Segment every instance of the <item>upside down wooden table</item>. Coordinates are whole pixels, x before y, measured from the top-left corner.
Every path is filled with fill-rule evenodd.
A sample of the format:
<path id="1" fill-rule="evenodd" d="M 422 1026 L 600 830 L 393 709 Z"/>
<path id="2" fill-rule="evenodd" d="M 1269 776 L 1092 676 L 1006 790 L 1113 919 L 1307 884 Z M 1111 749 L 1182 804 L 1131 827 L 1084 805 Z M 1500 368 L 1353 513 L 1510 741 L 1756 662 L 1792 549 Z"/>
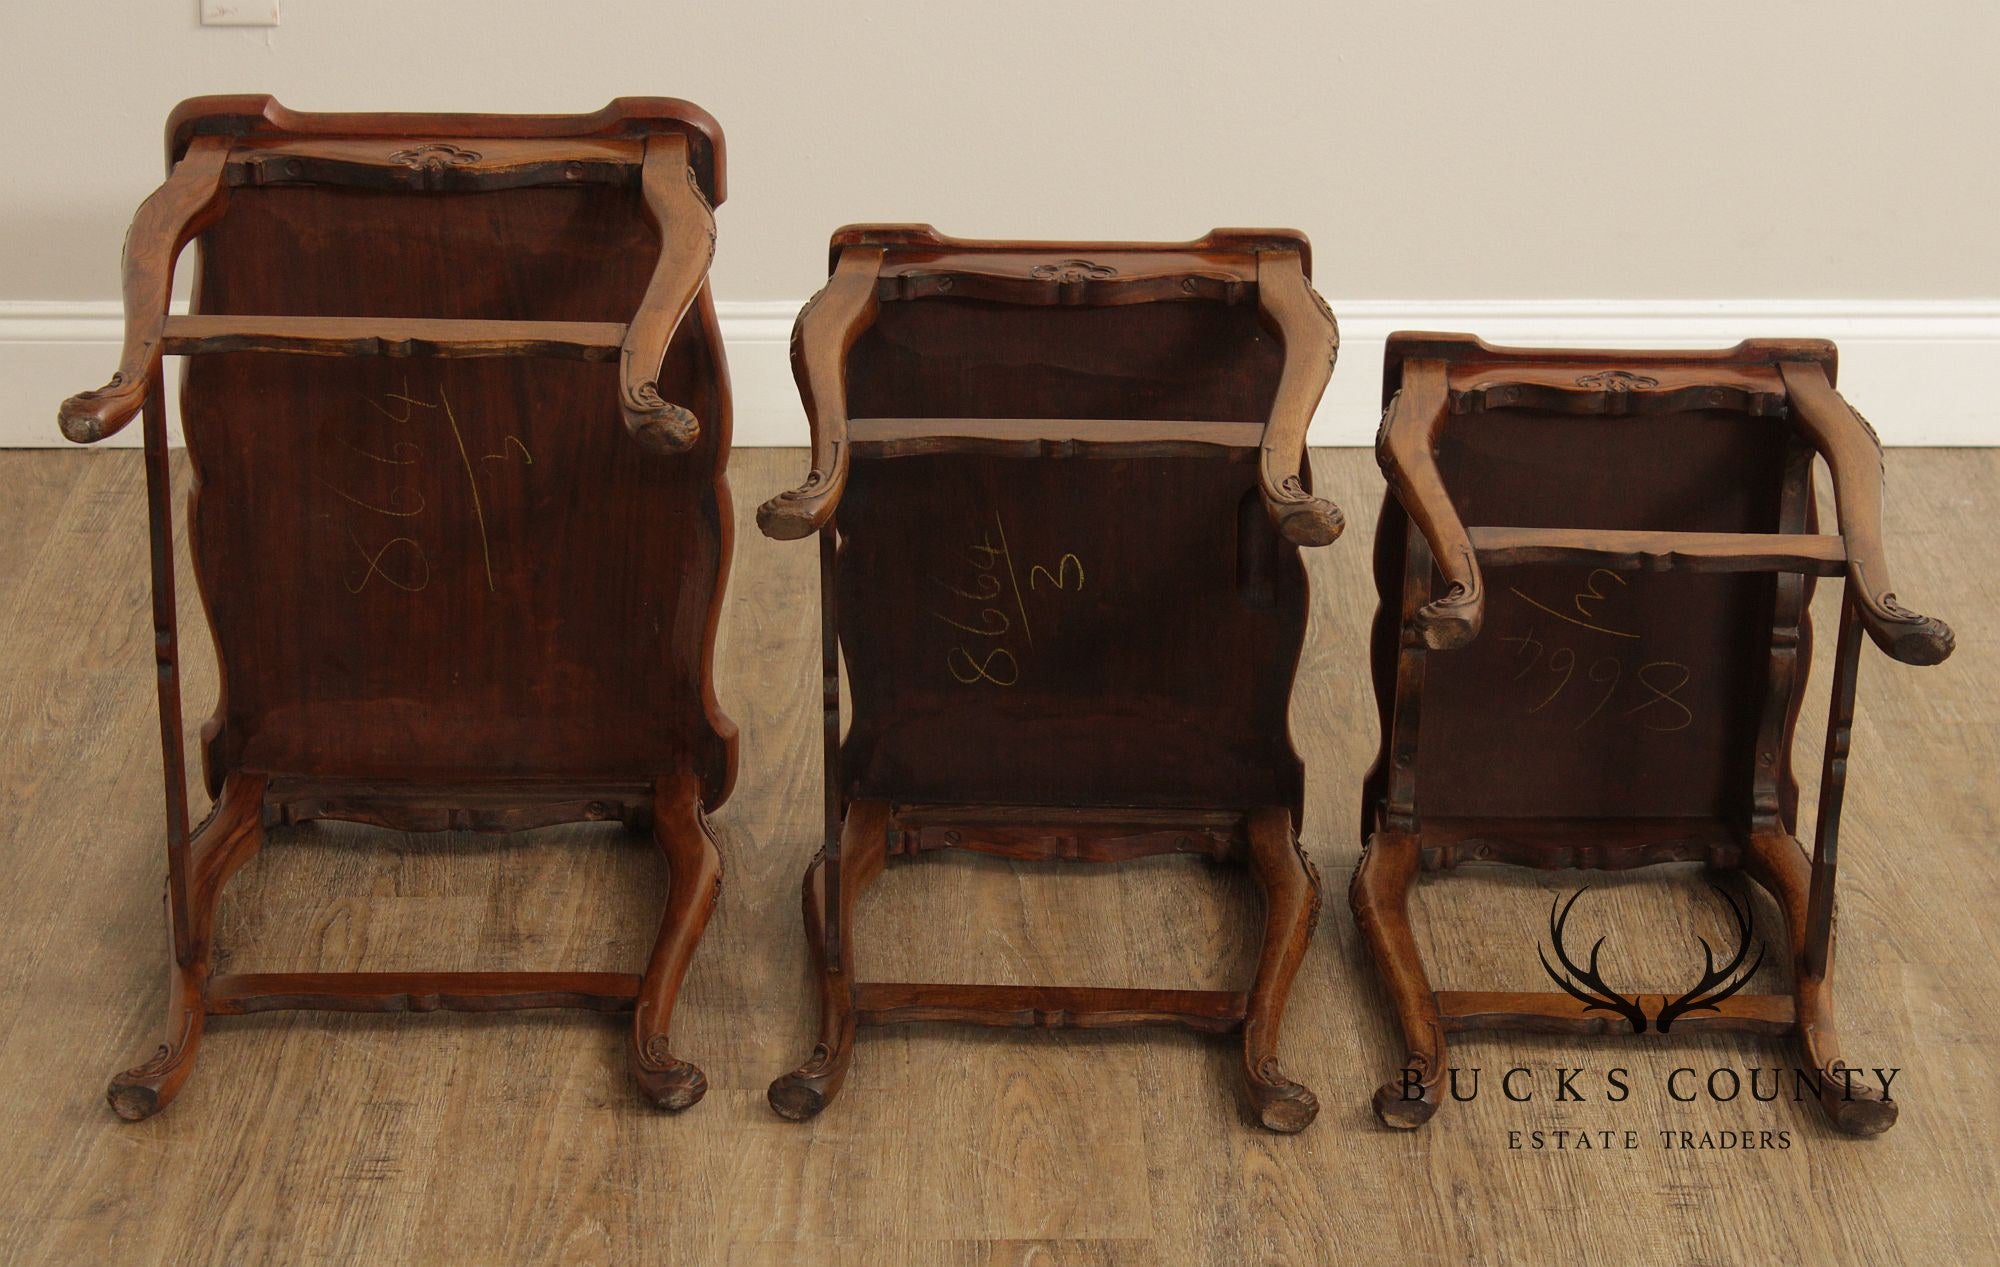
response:
<path id="1" fill-rule="evenodd" d="M 1834 390 L 1835 348 L 1820 341 L 1750 341 L 1722 352 L 1552 351 L 1492 348 L 1466 335 L 1396 334 L 1388 345 L 1378 457 L 1390 481 L 1375 552 L 1380 604 L 1371 647 L 1384 742 L 1363 795 L 1364 854 L 1350 898 L 1392 997 L 1409 1052 L 1404 1073 L 1376 1091 L 1375 1110 L 1389 1126 L 1420 1126 L 1439 1107 L 1448 1032 L 1503 1029 L 1642 1034 L 1722 1029 L 1798 1037 L 1806 1081 L 1840 1130 L 1872 1135 L 1893 1125 L 1897 1106 L 1840 1062 L 1830 989 L 1837 843 L 1863 632 L 1898 661 L 1933 665 L 1952 651 L 1951 630 L 1898 604 L 1881 547 L 1881 455 L 1873 432 Z M 1622 994 L 1564 944 L 1576 896 L 1554 901 L 1542 964 L 1561 992 L 1433 991 L 1408 924 L 1407 891 L 1416 873 L 1476 862 L 1610 870 L 1691 859 L 1746 872 L 1775 898 L 1789 932 L 1790 994 L 1742 994 L 1757 969 L 1750 905 L 1725 892 L 1739 936 L 1676 993 Z M 1799 793 L 1790 754 L 1810 662 L 1809 599 L 1817 576 L 1845 576 L 1813 847 L 1809 856 L 1794 834 Z M 1812 474 L 1816 454 L 1828 463 L 1836 497 L 1839 535 L 1818 534 Z"/>
<path id="2" fill-rule="evenodd" d="M 802 486 L 763 505 L 758 521 L 773 538 L 820 537 L 825 719 L 826 838 L 804 881 L 804 916 L 823 1007 L 818 1043 L 808 1061 L 769 1089 L 775 1111 L 797 1120 L 819 1113 L 844 1083 L 858 1026 L 940 1021 L 1019 1027 L 1170 1025 L 1241 1036 L 1244 1077 L 1259 1120 L 1276 1131 L 1302 1130 L 1318 1110 L 1311 1092 L 1284 1076 L 1274 1055 L 1285 999 L 1317 915 L 1318 883 L 1296 838 L 1303 775 L 1287 729 L 1289 694 L 1307 618 L 1300 545 L 1331 542 L 1343 526 L 1337 509 L 1309 492 L 1302 445 L 1338 346 L 1333 317 L 1308 284 L 1308 244 L 1289 231 L 1223 231 L 1180 245 L 971 242 L 942 237 L 926 226 L 856 226 L 834 235 L 830 283 L 799 315 L 792 360 L 812 426 L 812 470 Z M 888 859 L 939 849 L 969 849 L 1011 858 L 1103 863 L 1171 852 L 1248 860 L 1267 898 L 1256 980 L 1247 992 L 856 981 L 854 904 Z M 845 657 L 852 709 L 842 737 L 841 657 Z"/>
<path id="3" fill-rule="evenodd" d="M 567 1007 L 632 1012 L 632 1067 L 646 1096 L 669 1110 L 692 1105 L 706 1089 L 701 1071 L 668 1049 L 674 997 L 718 893 L 721 863 L 702 816 L 731 790 L 735 731 L 715 700 L 709 666 L 729 554 L 727 382 L 706 278 L 723 178 L 722 134 L 710 115 L 683 101 L 626 98 L 590 116 L 337 115 L 292 113 L 266 97 L 214 97 L 184 103 L 168 123 L 169 177 L 135 217 L 124 254 L 125 346 L 116 377 L 63 405 L 62 430 L 79 443 L 105 438 L 143 411 L 166 798 L 171 964 L 165 1045 L 112 1082 L 109 1101 L 128 1120 L 163 1109 L 189 1076 L 208 1016 L 296 1008 L 372 1011 Z M 588 972 L 212 974 L 214 916 L 223 885 L 263 844 L 266 824 L 342 818 L 404 830 L 504 831 L 603 818 L 649 828 L 671 871 L 666 911 L 645 975 Z M 162 355 L 188 355 L 181 411 L 194 478 L 187 511 L 194 564 L 221 664 L 221 698 L 202 735 L 211 816 L 191 833 L 185 785 Z M 199 234 L 201 249 L 192 314 L 168 315 L 174 259 Z"/>

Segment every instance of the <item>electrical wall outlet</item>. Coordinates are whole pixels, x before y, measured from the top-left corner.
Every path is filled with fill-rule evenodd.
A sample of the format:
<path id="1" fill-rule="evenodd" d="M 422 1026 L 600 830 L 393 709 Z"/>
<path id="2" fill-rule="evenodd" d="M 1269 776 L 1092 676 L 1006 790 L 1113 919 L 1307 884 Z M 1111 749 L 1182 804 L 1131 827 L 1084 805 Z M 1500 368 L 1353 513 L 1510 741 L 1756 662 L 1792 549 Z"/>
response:
<path id="1" fill-rule="evenodd" d="M 279 25 L 279 0 L 200 0 L 200 19 L 203 26 L 230 26 L 275 27 Z"/>

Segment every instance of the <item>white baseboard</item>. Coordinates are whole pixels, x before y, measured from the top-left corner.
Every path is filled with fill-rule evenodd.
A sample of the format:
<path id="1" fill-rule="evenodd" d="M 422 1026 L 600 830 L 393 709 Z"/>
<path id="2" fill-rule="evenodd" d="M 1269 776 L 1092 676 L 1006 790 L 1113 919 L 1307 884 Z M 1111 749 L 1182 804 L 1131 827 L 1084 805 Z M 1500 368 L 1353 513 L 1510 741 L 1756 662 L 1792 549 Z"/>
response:
<path id="1" fill-rule="evenodd" d="M 1831 339 L 1841 347 L 1841 389 L 1873 420 L 1888 445 L 2000 445 L 2000 407 L 1994 406 L 1986 373 L 2000 362 L 2000 300 L 1348 300 L 1332 297 L 1343 335 L 1340 363 L 1310 433 L 1315 445 L 1370 444 L 1378 417 L 1380 357 L 1387 334 L 1400 329 L 1473 332 L 1500 344 L 1559 346 L 1725 346 L 1745 337 L 1809 336 Z M 122 323 L 115 301 L 0 301 L 0 448 L 62 445 L 55 423 L 57 404 L 68 395 L 103 383 L 115 367 Z M 722 302 L 718 307 L 736 397 L 735 442 L 741 446 L 803 445 L 808 437 L 787 363 L 789 330 L 799 302 Z M 131 428 L 111 443 L 137 443 L 138 428 Z"/>

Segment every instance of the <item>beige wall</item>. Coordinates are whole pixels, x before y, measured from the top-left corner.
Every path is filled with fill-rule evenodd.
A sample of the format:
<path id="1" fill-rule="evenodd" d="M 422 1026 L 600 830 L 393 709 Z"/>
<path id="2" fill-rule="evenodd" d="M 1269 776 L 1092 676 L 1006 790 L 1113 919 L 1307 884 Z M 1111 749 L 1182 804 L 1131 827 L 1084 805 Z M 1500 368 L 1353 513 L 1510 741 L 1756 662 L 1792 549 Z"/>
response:
<path id="1" fill-rule="evenodd" d="M 1311 433 L 1315 443 L 1367 444 L 1375 427 L 1381 342 L 1393 328 L 1460 329 L 1520 344 L 1717 346 L 1751 335 L 1809 335 L 1840 341 L 1844 385 L 1892 443 L 2000 443 L 1989 370 L 2000 361 L 2000 142 L 2000 2 L 1549 0 L 1438 3 L 1344 0 L 1259 5 L 1187 0 L 782 5 L 729 0 L 286 0 L 275 31 L 199 27 L 194 0 L 0 0 L 0 105 L 11 123 L 0 203 L 0 445 L 56 444 L 55 403 L 107 377 L 118 356 L 118 245 L 133 208 L 160 177 L 160 126 L 175 101 L 206 92 L 267 91 L 300 110 L 587 111 L 618 95 L 675 94 L 702 103 L 724 122 L 732 163 L 714 277 L 736 395 L 737 444 L 801 444 L 806 433 L 785 358 L 792 309 L 823 280 L 827 234 L 849 220 L 920 219 L 965 236 L 1182 238 L 1218 225 L 1292 225 L 1316 239 L 1316 281 L 1342 318 L 1343 358 Z"/>
<path id="2" fill-rule="evenodd" d="M 772 4 L 725 0 L 287 0 L 275 31 L 200 28 L 194 0 L 5 0 L 0 12 L 0 99 L 11 122 L 0 216 L 0 300 L 102 299 L 115 293 L 117 245 L 132 208 L 159 176 L 159 124 L 177 99 L 207 91 L 264 90 L 301 109 L 588 110 L 621 93 L 685 95 L 719 116 L 731 142 L 731 186 L 715 280 L 724 300 L 799 299 L 818 285 L 828 231 L 849 219 L 921 219 L 965 235 L 1181 237 L 1218 224 L 1294 224 L 1316 239 L 1320 286 L 1334 297 L 1964 297 L 2000 295 L 1999 6 L 1991 1 L 1625 4 L 1616 0 L 1523 0 L 1517 3 L 1089 3 Z"/>

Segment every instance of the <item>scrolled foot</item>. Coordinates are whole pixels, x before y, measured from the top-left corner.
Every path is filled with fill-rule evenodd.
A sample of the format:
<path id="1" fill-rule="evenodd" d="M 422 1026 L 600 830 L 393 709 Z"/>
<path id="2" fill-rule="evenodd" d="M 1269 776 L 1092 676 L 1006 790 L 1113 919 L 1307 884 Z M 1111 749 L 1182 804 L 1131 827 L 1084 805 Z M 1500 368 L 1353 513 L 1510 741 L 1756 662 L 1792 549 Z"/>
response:
<path id="1" fill-rule="evenodd" d="M 775 540 L 797 540 L 812 534 L 818 527 L 810 510 L 794 501 L 787 501 L 782 496 L 773 498 L 760 506 L 756 514 L 757 522 L 764 535 Z"/>
<path id="2" fill-rule="evenodd" d="M 1276 1133 L 1293 1134 L 1302 1131 L 1314 1121 L 1319 1110 L 1318 1098 L 1305 1086 L 1287 1078 L 1274 1058 L 1263 1061 L 1245 1082 L 1259 1124 Z"/>
<path id="3" fill-rule="evenodd" d="M 1431 1074 L 1434 1065 L 1418 1053 L 1411 1053 L 1399 1077 L 1383 1084 L 1375 1092 L 1372 1103 L 1377 1120 L 1390 1129 L 1413 1130 L 1428 1122 L 1442 1104 L 1441 1079 Z"/>
<path id="4" fill-rule="evenodd" d="M 655 1107 L 668 1112 L 680 1112 L 692 1107 L 703 1098 L 708 1088 L 707 1080 L 701 1070 L 691 1062 L 679 1061 L 665 1071 L 641 1070 L 634 1076 L 642 1094 Z"/>
<path id="5" fill-rule="evenodd" d="M 1414 617 L 1413 622 L 1424 645 L 1431 650 L 1452 650 L 1467 645 L 1478 636 L 1483 620 L 1483 598 L 1479 591 L 1454 581 L 1443 596 L 1423 606 Z"/>
<path id="6" fill-rule="evenodd" d="M 774 1080 L 767 1092 L 767 1100 L 778 1115 L 791 1121 L 802 1122 L 817 1116 L 826 1107 L 827 1099 L 816 1088 L 792 1075 L 786 1075 Z"/>
<path id="7" fill-rule="evenodd" d="M 1955 648 L 1955 635 L 1948 625 L 1934 618 L 1916 616 L 1912 613 L 1912 623 L 1892 626 L 1893 635 L 1886 649 L 1893 658 L 1904 663 L 1921 666 L 1940 664 L 1949 657 Z M 1893 606 L 1894 596 L 1888 595 L 1884 598 Z"/>
<path id="8" fill-rule="evenodd" d="M 88 444 L 104 438 L 121 427 L 136 413 L 143 401 L 144 383 L 128 384 L 122 372 L 114 375 L 104 387 L 76 394 L 65 400 L 59 409 L 58 420 L 60 430 L 66 439 L 79 444 Z"/>
<path id="9" fill-rule="evenodd" d="M 767 1099 L 774 1111 L 788 1120 L 799 1122 L 809 1120 L 822 1112 L 839 1090 L 845 1078 L 848 1052 L 842 1052 L 838 1058 L 823 1042 L 817 1045 L 808 1061 L 799 1068 L 773 1081 L 767 1092 Z"/>
<path id="10" fill-rule="evenodd" d="M 157 1113 L 162 1106 L 157 1090 L 143 1082 L 128 1080 L 128 1075 L 120 1075 L 113 1079 L 107 1091 L 107 1101 L 117 1116 L 127 1122 L 141 1121 Z"/>
<path id="11" fill-rule="evenodd" d="M 664 400 L 654 383 L 646 382 L 628 392 L 622 402 L 624 419 L 630 432 L 642 446 L 656 453 L 669 454 L 684 453 L 694 447 L 700 437 L 700 423 L 689 410 Z"/>
<path id="12" fill-rule="evenodd" d="M 1884 1098 L 1879 1091 L 1856 1084 L 1850 1086 L 1848 1080 L 1840 1076 L 1841 1068 L 1837 1066 L 1831 1074 L 1820 1079 L 1819 1098 L 1831 1124 L 1842 1133 L 1864 1137 L 1882 1134 L 1895 1125 L 1899 1115 L 1899 1105 L 1893 1100 Z"/>
<path id="13" fill-rule="evenodd" d="M 819 531 L 830 515 L 832 502 L 838 495 L 837 482 L 824 471 L 814 468 L 797 488 L 775 495 L 760 505 L 756 513 L 756 520 L 763 535 L 778 540 L 800 539 Z"/>
<path id="14" fill-rule="evenodd" d="M 691 1062 L 672 1057 L 666 1050 L 664 1043 L 655 1043 L 634 1066 L 634 1078 L 643 1096 L 655 1107 L 668 1112 L 681 1112 L 693 1106 L 703 1098 L 708 1088 L 707 1080 L 701 1069 Z"/>
<path id="15" fill-rule="evenodd" d="M 1372 1101 L 1375 1114 L 1382 1125 L 1393 1129 L 1412 1130 L 1422 1126 L 1436 1113 L 1440 1103 L 1434 1098 L 1405 1098 L 1401 1083 L 1393 1081 L 1379 1086 Z"/>
<path id="16" fill-rule="evenodd" d="M 163 1044 L 147 1062 L 118 1074 L 110 1082 L 106 1096 L 107 1102 L 118 1117 L 127 1122 L 138 1122 L 157 1114 L 172 1102 L 191 1073 L 199 1034 L 198 1029 L 191 1029 L 178 1050 Z"/>
<path id="17" fill-rule="evenodd" d="M 1295 477 L 1284 482 L 1283 491 L 1297 499 L 1286 501 L 1274 510 L 1281 534 L 1297 545 L 1310 547 L 1330 544 L 1342 534 L 1345 526 L 1343 513 L 1332 502 L 1306 493 Z"/>

